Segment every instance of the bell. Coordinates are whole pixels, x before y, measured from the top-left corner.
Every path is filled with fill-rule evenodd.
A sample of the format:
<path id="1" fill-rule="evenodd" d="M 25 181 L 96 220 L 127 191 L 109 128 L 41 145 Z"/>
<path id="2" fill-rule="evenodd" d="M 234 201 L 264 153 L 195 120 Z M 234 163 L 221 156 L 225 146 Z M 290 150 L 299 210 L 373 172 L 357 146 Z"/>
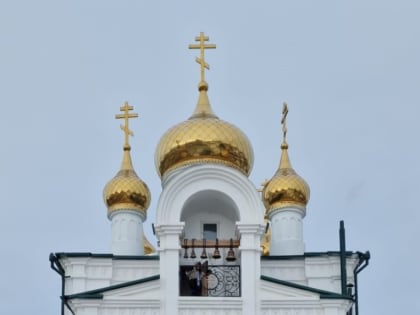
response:
<path id="1" fill-rule="evenodd" d="M 230 262 L 236 260 L 235 254 L 233 250 L 233 241 L 234 240 L 230 239 L 230 247 L 227 254 L 226 260 Z"/>
<path id="2" fill-rule="evenodd" d="M 218 248 L 218 239 L 216 239 L 216 243 L 215 248 L 213 255 L 212 254 L 213 259 L 217 259 L 221 258 L 221 256 L 220 252 Z"/>
<path id="3" fill-rule="evenodd" d="M 184 255 L 184 259 L 188 259 L 187 245 L 188 241 L 187 239 L 184 239 L 184 246 L 185 250 Z"/>
<path id="4" fill-rule="evenodd" d="M 215 249 L 212 256 L 214 258 L 212 259 L 217 259 L 221 258 L 221 256 L 220 252 L 218 248 L 215 248 Z"/>
<path id="5" fill-rule="evenodd" d="M 203 239 L 203 248 L 202 252 L 200 256 L 201 259 L 207 259 L 206 246 L 206 241 L 207 240 Z"/>
<path id="6" fill-rule="evenodd" d="M 235 254 L 233 250 L 234 249 L 229 249 L 228 252 L 226 259 L 227 261 L 232 262 L 230 261 L 235 261 L 236 259 Z"/>
<path id="7" fill-rule="evenodd" d="M 196 240 L 192 239 L 192 248 L 190 257 L 191 259 L 195 259 L 196 257 L 196 255 L 194 249 L 194 241 Z"/>

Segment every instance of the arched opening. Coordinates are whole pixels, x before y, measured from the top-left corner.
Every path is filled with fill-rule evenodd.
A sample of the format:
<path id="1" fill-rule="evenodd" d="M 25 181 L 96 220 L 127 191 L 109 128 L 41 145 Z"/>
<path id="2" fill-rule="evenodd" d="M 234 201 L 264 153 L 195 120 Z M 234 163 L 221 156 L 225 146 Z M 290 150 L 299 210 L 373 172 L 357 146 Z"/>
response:
<path id="1" fill-rule="evenodd" d="M 180 221 L 185 222 L 184 235 L 185 238 L 189 238 L 202 239 L 212 234 L 205 234 L 211 230 L 206 230 L 206 226 L 208 228 L 213 224 L 217 225 L 216 237 L 220 239 L 226 239 L 235 238 L 235 223 L 240 220 L 239 210 L 231 198 L 222 192 L 213 190 L 204 190 L 192 195 L 184 204 L 182 209 Z"/>
<path id="2" fill-rule="evenodd" d="M 188 296 L 194 295 L 201 296 L 240 296 L 240 259 L 238 255 L 239 238 L 236 226 L 236 222 L 240 221 L 240 213 L 238 207 L 230 197 L 222 192 L 214 190 L 206 190 L 195 193 L 183 205 L 180 218 L 185 224 L 181 242 L 183 248 L 183 252 L 180 258 L 180 294 Z"/>

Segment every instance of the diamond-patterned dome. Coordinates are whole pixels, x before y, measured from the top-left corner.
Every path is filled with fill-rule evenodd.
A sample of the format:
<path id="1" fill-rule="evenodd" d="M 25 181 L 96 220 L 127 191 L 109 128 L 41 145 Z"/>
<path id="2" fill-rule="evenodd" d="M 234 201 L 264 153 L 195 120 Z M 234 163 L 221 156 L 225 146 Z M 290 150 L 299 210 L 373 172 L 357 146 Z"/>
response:
<path id="1" fill-rule="evenodd" d="M 279 168 L 278 169 L 272 179 L 264 185 L 262 196 L 263 200 L 268 212 L 275 209 L 290 206 L 297 206 L 301 208 L 305 208 L 309 200 L 310 194 L 310 190 L 308 185 L 302 177 L 301 177 L 295 172 L 290 163 L 287 150 L 287 145 L 282 145 L 282 154 Z"/>
<path id="2" fill-rule="evenodd" d="M 185 165 L 203 163 L 220 163 L 237 169 L 248 176 L 252 168 L 253 162 L 253 151 L 250 143 L 247 137 L 243 132 L 233 125 L 218 118 L 211 110 L 207 97 L 206 90 L 201 90 L 199 99 L 196 110 L 189 119 L 169 129 L 162 137 L 158 145 L 155 156 L 155 162 L 158 173 L 161 177 L 168 171 Z"/>
<path id="3" fill-rule="evenodd" d="M 128 150 L 125 150 L 122 165 L 120 170 L 115 177 L 110 180 L 105 187 L 103 192 L 104 202 L 106 203 L 108 210 L 108 218 L 114 212 L 120 210 L 128 210 L 137 211 L 145 214 L 150 204 L 151 197 L 149 189 L 145 183 L 138 177 L 132 166 L 131 158 Z"/>

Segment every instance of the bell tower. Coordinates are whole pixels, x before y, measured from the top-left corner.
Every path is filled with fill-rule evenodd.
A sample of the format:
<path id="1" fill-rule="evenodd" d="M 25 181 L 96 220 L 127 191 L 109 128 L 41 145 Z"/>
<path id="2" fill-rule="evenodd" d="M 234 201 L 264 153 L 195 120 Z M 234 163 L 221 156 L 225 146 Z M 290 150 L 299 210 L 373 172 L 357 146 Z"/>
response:
<path id="1" fill-rule="evenodd" d="M 190 48 L 199 50 L 199 56 L 195 59 L 200 68 L 197 103 L 190 116 L 164 133 L 155 150 L 155 165 L 162 187 L 157 204 L 154 230 L 158 246 L 157 254 L 144 236 L 143 227 L 150 202 L 150 190 L 136 173 L 131 160 L 129 138 L 133 133 L 129 127 L 129 120 L 138 116 L 130 105 L 124 104 L 116 118 L 125 120 L 121 127 L 125 136 L 121 168 L 105 187 L 103 196 L 111 223 L 111 253 L 58 252 L 50 255 L 51 268 L 59 274 L 62 282 L 61 303 L 61 315 L 102 315 L 106 314 L 161 315 L 252 315 L 259 314 L 344 315 L 353 314 L 353 307 L 358 315 L 358 273 L 368 265 L 370 253 L 349 252 L 345 247 L 344 222 L 340 229 L 340 251 L 306 252 L 303 235 L 303 222 L 310 193 L 309 187 L 305 180 L 296 173 L 289 159 L 286 121 L 289 109 L 284 103 L 282 120 L 283 138 L 279 165 L 273 176 L 263 184 L 263 189 L 259 192 L 249 178 L 254 162 L 253 148 L 247 136 L 236 126 L 219 118 L 212 109 L 208 95 L 209 87 L 205 76 L 210 67 L 204 52 L 217 47 L 201 32 Z"/>
<path id="2" fill-rule="evenodd" d="M 202 33 L 195 38 L 199 44 L 188 46 L 194 49 L 200 49 L 200 57 L 195 59 L 200 66 L 200 81 L 198 87 L 199 96 L 195 110 L 189 119 L 171 128 L 163 135 L 157 148 L 155 161 L 158 172 L 161 177 L 163 189 L 157 206 L 156 231 L 160 244 L 159 248 L 161 279 L 162 313 L 173 314 L 181 307 L 182 296 L 198 295 L 194 288 L 188 287 L 189 275 L 193 269 L 200 277 L 209 276 L 207 284 L 212 288 L 203 294 L 210 292 L 213 296 L 224 297 L 229 296 L 241 298 L 243 305 L 243 314 L 257 314 L 259 309 L 255 298 L 258 294 L 257 285 L 260 275 L 260 241 L 264 228 L 264 207 L 255 187 L 248 178 L 253 162 L 253 152 L 250 142 L 244 133 L 233 125 L 218 118 L 212 110 L 208 96 L 208 85 L 205 79 L 205 69 L 210 69 L 205 59 L 204 50 L 217 47 L 212 44 L 205 44 L 210 39 Z M 226 280 L 228 273 L 232 280 L 227 286 Z"/>

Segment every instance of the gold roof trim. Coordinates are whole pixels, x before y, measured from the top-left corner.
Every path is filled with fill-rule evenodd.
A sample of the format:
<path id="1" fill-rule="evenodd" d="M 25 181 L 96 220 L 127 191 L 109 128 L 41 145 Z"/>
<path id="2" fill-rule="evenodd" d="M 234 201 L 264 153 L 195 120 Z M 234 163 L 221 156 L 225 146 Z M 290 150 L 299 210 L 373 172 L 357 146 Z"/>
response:
<path id="1" fill-rule="evenodd" d="M 266 229 L 264 234 L 260 242 L 261 254 L 263 256 L 269 256 L 271 244 L 271 227 L 269 226 L 269 222 L 267 212 L 264 217 L 264 222 L 266 226 Z"/>
<path id="2" fill-rule="evenodd" d="M 156 250 L 155 248 L 147 238 L 145 234 L 143 232 L 143 241 L 144 255 L 156 254 Z"/>

